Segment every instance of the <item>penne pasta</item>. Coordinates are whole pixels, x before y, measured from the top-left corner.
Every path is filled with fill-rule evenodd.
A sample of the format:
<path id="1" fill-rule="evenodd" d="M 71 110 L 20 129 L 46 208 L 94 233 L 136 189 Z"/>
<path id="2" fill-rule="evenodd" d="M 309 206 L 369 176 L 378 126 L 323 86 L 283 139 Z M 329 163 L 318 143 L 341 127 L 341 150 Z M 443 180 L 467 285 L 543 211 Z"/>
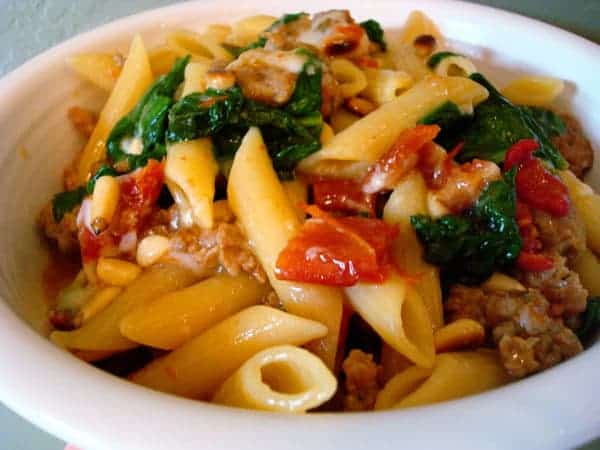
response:
<path id="1" fill-rule="evenodd" d="M 374 162 L 394 143 L 402 131 L 415 125 L 417 121 L 440 104 L 448 100 L 460 105 L 477 104 L 487 98 L 488 93 L 482 86 L 467 78 L 430 76 L 413 86 L 396 99 L 383 105 L 376 110 L 356 122 L 335 136 L 330 143 L 324 146 L 320 150 L 301 161 L 297 168 L 303 172 L 310 173 L 319 172 L 318 166 L 332 161 L 336 161 L 338 172 L 340 166 L 354 166 L 357 162 L 362 164 Z"/>
<path id="2" fill-rule="evenodd" d="M 121 333 L 119 327 L 122 318 L 135 309 L 149 303 L 167 293 L 185 287 L 194 281 L 194 276 L 187 270 L 175 265 L 153 266 L 130 285 L 104 309 L 95 315 L 82 327 L 72 331 L 54 331 L 50 336 L 51 340 L 60 346 L 70 349 L 101 351 L 121 351 L 136 347 L 138 344 L 124 337 Z"/>
<path id="3" fill-rule="evenodd" d="M 413 171 L 403 178 L 393 191 L 384 208 L 383 217 L 386 222 L 396 224 L 399 228 L 400 232 L 398 237 L 394 243 L 393 250 L 396 261 L 403 271 L 417 278 L 413 285 L 422 298 L 430 317 L 433 328 L 437 329 L 443 326 L 443 316 L 442 295 L 440 285 L 439 272 L 437 268 L 426 263 L 423 258 L 423 250 L 410 223 L 411 216 L 428 213 L 427 202 L 427 188 L 423 177 L 418 171 Z"/>
<path id="4" fill-rule="evenodd" d="M 303 413 L 324 403 L 334 395 L 337 387 L 337 380 L 321 360 L 311 353 L 303 349 L 286 345 L 269 348 L 258 353 L 245 362 L 235 373 L 224 382 L 213 398 L 213 402 L 225 405 L 277 412 Z"/>
<path id="5" fill-rule="evenodd" d="M 350 61 L 346 59 L 337 58 L 331 61 L 330 67 L 334 77 L 338 83 L 339 92 L 342 98 L 348 98 L 356 96 L 367 87 L 367 78 L 364 72 Z"/>
<path id="6" fill-rule="evenodd" d="M 573 265 L 573 270 L 578 274 L 582 284 L 588 291 L 590 296 L 600 296 L 600 261 L 594 253 L 588 249 L 586 249 L 579 254 Z"/>
<path id="7" fill-rule="evenodd" d="M 124 317 L 120 323 L 120 331 L 126 338 L 138 343 L 162 349 L 169 350 L 177 348 L 186 342 L 222 320 L 245 308 L 259 303 L 270 289 L 268 285 L 257 281 L 243 273 L 237 276 L 230 276 L 226 274 L 220 274 L 183 289 L 169 293 L 142 307 L 135 309 Z"/>
<path id="8" fill-rule="evenodd" d="M 506 384 L 510 380 L 500 362 L 496 352 L 487 350 L 480 350 L 475 352 L 451 353 L 444 353 L 437 356 L 435 366 L 431 369 L 425 369 L 418 367 L 411 367 L 392 378 L 378 394 L 375 409 L 404 408 L 431 404 L 471 395 Z"/>
<path id="9" fill-rule="evenodd" d="M 559 172 L 560 177 L 567 187 L 572 200 L 580 215 L 585 226 L 587 243 L 588 248 L 593 251 L 596 255 L 600 255 L 600 196 L 594 192 L 592 188 L 579 179 L 569 170 Z"/>
<path id="10" fill-rule="evenodd" d="M 86 183 L 91 171 L 96 163 L 103 160 L 106 152 L 105 143 L 113 127 L 119 119 L 127 114 L 134 106 L 153 81 L 153 75 L 145 48 L 141 37 L 137 34 L 132 42 L 127 58 L 115 85 L 99 117 L 95 128 L 77 163 L 77 177 L 80 184 Z"/>
<path id="11" fill-rule="evenodd" d="M 298 230 L 300 225 L 297 213 L 292 205 L 274 171 L 260 132 L 257 128 L 250 128 L 235 156 L 228 183 L 228 197 L 230 206 L 246 233 L 253 249 L 266 272 L 270 282 L 287 312 L 326 324 L 329 332 L 326 338 L 311 345 L 310 349 L 319 355 L 331 369 L 334 365 L 342 311 L 342 297 L 339 289 L 325 286 L 281 281 L 275 276 L 275 264 L 279 254 Z"/>
<path id="12" fill-rule="evenodd" d="M 394 70 L 376 69 L 372 69 L 366 68 L 364 72 L 366 76 L 367 84 L 366 88 L 361 93 L 362 96 L 374 102 L 379 105 L 389 102 L 397 98 L 413 84 L 413 79 L 408 73 Z"/>
<path id="13" fill-rule="evenodd" d="M 93 84 L 107 92 L 111 92 L 113 89 L 121 71 L 123 63 L 121 57 L 115 54 L 95 53 L 86 53 L 72 56 L 68 60 L 69 66 L 79 75 Z"/>
<path id="14" fill-rule="evenodd" d="M 186 30 L 179 30 L 171 33 L 166 37 L 167 47 L 179 57 L 191 55 L 192 61 L 205 62 L 209 63 L 213 60 L 218 60 L 226 63 L 232 60 L 233 56 L 212 36 L 206 34 L 202 35 Z"/>
<path id="15" fill-rule="evenodd" d="M 559 95 L 564 91 L 564 82 L 556 78 L 536 76 L 525 76 L 513 80 L 500 91 L 506 97 L 512 102 L 516 104 L 536 106 L 547 106 L 554 102 Z"/>
<path id="16" fill-rule="evenodd" d="M 462 350 L 479 346 L 485 341 L 485 331 L 482 325 L 477 321 L 470 319 L 459 319 L 448 324 L 436 331 L 434 335 L 435 349 L 437 354 L 445 352 Z"/>
<path id="17" fill-rule="evenodd" d="M 148 54 L 149 62 L 154 76 L 157 76 L 165 74 L 169 72 L 173 66 L 177 58 L 177 54 L 171 50 L 168 46 L 163 45 L 155 48 L 151 49 Z"/>
<path id="18" fill-rule="evenodd" d="M 387 344 L 383 342 L 381 349 L 380 363 L 381 367 L 381 371 L 380 375 L 382 383 L 386 383 L 398 373 L 413 365 L 413 363 L 400 353 Z"/>
<path id="19" fill-rule="evenodd" d="M 284 181 L 282 185 L 291 205 L 293 206 L 296 212 L 298 218 L 300 222 L 304 222 L 306 215 L 300 205 L 305 204 L 308 200 L 308 189 L 306 183 L 297 178 L 290 181 Z"/>
<path id="20" fill-rule="evenodd" d="M 327 328 L 318 322 L 312 321 L 265 306 L 253 306 L 242 311 L 221 322 L 166 356 L 154 361 L 130 377 L 134 382 L 157 390 L 191 398 L 206 399 L 212 397 L 222 383 L 229 377 L 247 360 L 260 351 L 276 345 L 301 345 L 327 335 Z"/>
<path id="21" fill-rule="evenodd" d="M 332 129 L 334 130 L 336 134 L 342 131 L 347 128 L 360 119 L 360 117 L 350 112 L 343 108 L 341 108 L 333 114 L 330 120 Z M 321 145 L 327 145 L 324 141 Z"/>
<path id="22" fill-rule="evenodd" d="M 98 279 L 103 283 L 115 286 L 126 286 L 133 282 L 141 273 L 142 269 L 138 265 L 122 260 L 114 258 L 104 258 L 100 257 L 98 261 L 96 271 Z"/>
<path id="23" fill-rule="evenodd" d="M 261 33 L 273 24 L 278 18 L 268 15 L 254 15 L 240 20 L 232 25 L 230 34 L 226 38 L 227 43 L 235 46 L 244 47 L 256 41 Z"/>
<path id="24" fill-rule="evenodd" d="M 354 309 L 379 335 L 387 344 L 420 367 L 432 367 L 435 359 L 432 325 L 428 312 L 419 294 L 397 275 L 393 275 L 383 283 L 379 284 L 358 283 L 354 286 L 345 288 L 346 297 Z"/>
<path id="25" fill-rule="evenodd" d="M 470 59 L 460 55 L 448 56 L 442 59 L 436 66 L 434 70 L 435 73 L 440 76 L 460 76 L 467 77 L 478 71 L 477 69 Z"/>
<path id="26" fill-rule="evenodd" d="M 210 67 L 209 62 L 191 62 L 186 67 L 183 87 L 181 96 L 184 97 L 195 92 L 204 92 L 206 89 L 206 74 Z"/>
<path id="27" fill-rule="evenodd" d="M 212 142 L 208 137 L 169 145 L 165 168 L 165 177 L 170 189 L 176 187 L 181 193 L 173 195 L 174 199 L 180 203 L 184 196 L 186 203 L 182 208 L 190 207 L 194 223 L 203 228 L 211 228 L 213 224 L 213 199 L 215 191 L 215 179 L 219 169 L 213 155 Z"/>

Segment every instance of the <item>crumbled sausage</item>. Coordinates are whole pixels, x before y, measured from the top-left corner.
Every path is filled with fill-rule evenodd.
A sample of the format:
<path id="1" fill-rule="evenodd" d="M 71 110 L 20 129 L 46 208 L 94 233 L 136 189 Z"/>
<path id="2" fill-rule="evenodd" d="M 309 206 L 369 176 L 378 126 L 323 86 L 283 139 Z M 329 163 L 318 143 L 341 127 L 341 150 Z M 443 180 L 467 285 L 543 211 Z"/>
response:
<path id="1" fill-rule="evenodd" d="M 568 215 L 561 217 L 556 217 L 544 211 L 532 209 L 533 222 L 536 227 L 543 246 L 543 252 L 556 253 L 566 257 L 569 262 L 574 261 L 580 252 L 584 251 L 586 247 L 586 238 L 584 225 L 575 207 L 571 207 Z"/>
<path id="2" fill-rule="evenodd" d="M 567 114 L 563 114 L 561 117 L 565 124 L 567 129 L 565 134 L 556 137 L 552 140 L 562 155 L 569 162 L 569 168 L 577 177 L 582 178 L 588 170 L 592 167 L 594 159 L 594 153 L 591 144 L 584 134 L 580 125 L 575 118 Z"/>
<path id="3" fill-rule="evenodd" d="M 249 247 L 247 240 L 237 225 L 233 224 L 222 223 L 217 227 L 216 237 L 216 241 L 219 248 L 219 259 L 222 266 L 232 275 L 236 275 L 243 271 L 249 273 L 257 280 L 262 283 L 266 282 L 266 275 L 262 267 L 254 254 Z"/>
<path id="4" fill-rule="evenodd" d="M 567 328 L 561 319 L 551 316 L 552 306 L 538 289 L 529 289 L 525 292 L 490 290 L 480 287 L 469 287 L 456 284 L 451 290 L 446 306 L 446 313 L 450 322 L 464 317 L 476 320 L 491 332 L 492 344 L 498 346 L 504 367 L 511 376 L 519 378 L 552 366 L 582 351 L 581 344 L 571 329 Z"/>
<path id="5" fill-rule="evenodd" d="M 351 351 L 342 364 L 342 369 L 345 375 L 345 386 L 344 409 L 348 411 L 365 411 L 373 409 L 380 387 L 378 383 L 378 376 L 381 368 L 374 361 L 372 355 L 356 349 Z"/>

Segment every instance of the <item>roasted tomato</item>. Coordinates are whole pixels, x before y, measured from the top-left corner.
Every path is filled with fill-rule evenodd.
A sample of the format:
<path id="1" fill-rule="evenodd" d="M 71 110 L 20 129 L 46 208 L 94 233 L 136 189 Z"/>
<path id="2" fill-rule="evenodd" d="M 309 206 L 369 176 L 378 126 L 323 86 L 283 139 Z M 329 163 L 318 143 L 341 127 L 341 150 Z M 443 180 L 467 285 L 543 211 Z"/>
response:
<path id="1" fill-rule="evenodd" d="M 368 194 L 363 192 L 360 184 L 354 182 L 349 180 L 319 179 L 313 183 L 313 193 L 314 203 L 323 210 L 328 211 L 351 213 L 365 213 L 371 216 L 375 216 L 375 206 L 376 194 Z"/>

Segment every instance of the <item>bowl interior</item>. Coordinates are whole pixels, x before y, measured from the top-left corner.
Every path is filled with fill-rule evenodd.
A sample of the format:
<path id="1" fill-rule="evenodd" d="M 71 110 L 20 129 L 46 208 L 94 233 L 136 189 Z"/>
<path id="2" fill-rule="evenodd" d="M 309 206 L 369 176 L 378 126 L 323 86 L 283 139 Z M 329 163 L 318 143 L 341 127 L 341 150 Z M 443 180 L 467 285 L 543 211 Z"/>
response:
<path id="1" fill-rule="evenodd" d="M 3 106 L 0 111 L 0 208 L 4 213 L 0 221 L 0 296 L 13 312 L 0 308 L 0 323 L 10 323 L 15 333 L 21 333 L 23 341 L 31 350 L 30 358 L 42 352 L 54 352 L 49 343 L 31 336 L 15 323 L 14 313 L 39 334 L 46 334 L 45 306 L 41 275 L 47 259 L 35 225 L 37 215 L 43 206 L 61 187 L 61 175 L 77 151 L 85 144 L 67 121 L 66 112 L 70 106 L 78 105 L 99 111 L 106 95 L 72 74 L 64 61 L 69 55 L 80 52 L 118 50 L 125 54 L 133 33 L 141 33 L 148 48 L 160 41 L 167 31 L 176 28 L 200 29 L 204 24 L 229 23 L 251 14 L 267 12 L 274 15 L 297 10 L 316 11 L 333 7 L 329 1 L 326 8 L 315 1 L 291 2 L 227 2 L 183 4 L 127 18 L 67 42 L 35 59 L 0 81 L 0 97 Z M 574 112 L 596 149 L 600 149 L 600 129 L 595 125 L 600 123 L 600 91 L 597 87 L 597 75 L 600 71 L 600 47 L 566 33 L 526 19 L 473 5 L 439 1 L 371 2 L 352 0 L 335 6 L 350 9 L 356 19 L 377 18 L 387 30 L 400 28 L 411 9 L 420 9 L 432 17 L 455 48 L 473 57 L 481 71 L 499 85 L 517 74 L 528 73 L 556 76 L 567 81 L 567 89 L 560 102 L 560 108 Z M 52 353 L 58 359 L 56 370 L 61 371 L 63 366 L 95 381 L 105 379 L 106 388 L 125 395 L 130 391 L 143 392 L 146 400 L 165 401 L 163 396 L 118 382 L 74 360 L 69 363 Z M 36 417 L 29 414 L 31 418 L 59 432 L 68 433 L 69 427 L 64 423 L 58 425 L 43 415 Z M 594 187 L 600 188 L 600 164 L 596 164 L 588 178 Z M 180 400 L 169 404 L 183 412 L 189 402 Z M 91 435 L 76 434 L 82 442 L 95 443 Z M 21 405 L 20 411 L 25 414 L 30 406 Z M 207 413 L 214 414 L 215 408 L 205 406 Z M 13 396 L 13 405 L 21 400 Z M 67 420 L 63 418 L 53 418 L 55 422 Z M 243 418 L 252 413 L 241 413 Z"/>

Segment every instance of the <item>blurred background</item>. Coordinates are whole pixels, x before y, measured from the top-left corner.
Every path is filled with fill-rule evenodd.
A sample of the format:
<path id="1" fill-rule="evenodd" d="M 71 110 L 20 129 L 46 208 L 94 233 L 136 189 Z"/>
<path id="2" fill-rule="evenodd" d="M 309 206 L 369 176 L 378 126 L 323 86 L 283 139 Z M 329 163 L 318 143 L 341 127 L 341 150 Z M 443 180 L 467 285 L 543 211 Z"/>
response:
<path id="1" fill-rule="evenodd" d="M 176 0 L 77 0 L 76 2 L 67 0 L 0 0 L 0 76 L 17 67 L 31 57 L 68 38 L 117 18 L 145 10 L 176 3 Z M 596 42 L 600 44 L 600 0 L 471 0 L 471 2 L 488 5 L 526 15 L 566 29 Z M 62 450 L 65 444 L 43 432 L 11 412 L 0 403 L 0 450 Z M 585 447 L 586 450 L 600 450 L 600 440 Z"/>

